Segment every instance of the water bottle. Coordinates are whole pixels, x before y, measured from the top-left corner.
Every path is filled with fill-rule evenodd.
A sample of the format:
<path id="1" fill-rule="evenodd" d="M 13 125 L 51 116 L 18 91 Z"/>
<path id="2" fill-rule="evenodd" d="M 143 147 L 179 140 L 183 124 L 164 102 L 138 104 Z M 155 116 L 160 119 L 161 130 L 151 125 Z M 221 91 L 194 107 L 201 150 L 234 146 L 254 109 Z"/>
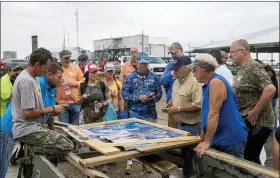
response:
<path id="1" fill-rule="evenodd" d="M 97 106 L 98 101 L 95 101 L 94 103 L 95 109 L 95 113 L 99 113 L 99 108 Z"/>

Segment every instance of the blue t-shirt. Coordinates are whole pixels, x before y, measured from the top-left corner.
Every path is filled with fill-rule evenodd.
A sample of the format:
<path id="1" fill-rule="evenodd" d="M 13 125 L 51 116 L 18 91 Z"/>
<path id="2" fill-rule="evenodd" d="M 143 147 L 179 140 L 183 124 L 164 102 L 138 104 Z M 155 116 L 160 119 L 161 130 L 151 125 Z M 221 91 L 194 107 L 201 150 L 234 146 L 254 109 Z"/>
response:
<path id="1" fill-rule="evenodd" d="M 37 77 L 38 80 L 40 85 L 41 92 L 43 103 L 45 108 L 56 105 L 55 95 L 56 91 L 56 88 L 51 88 L 47 82 L 47 81 L 44 76 Z M 50 116 L 46 115 L 45 120 L 46 123 L 47 121 L 49 117 Z"/>
<path id="2" fill-rule="evenodd" d="M 13 127 L 12 119 L 12 115 L 11 108 L 12 104 L 10 103 L 7 108 L 2 118 L 0 118 L 0 131 L 3 132 L 8 133 L 12 133 L 12 125 Z"/>
<path id="3" fill-rule="evenodd" d="M 219 119 L 217 129 L 212 141 L 211 145 L 222 146 L 229 146 L 234 145 L 246 140 L 248 135 L 246 126 L 245 125 L 243 119 L 242 119 L 237 107 L 237 102 L 234 94 L 231 87 L 225 78 L 215 73 L 207 84 L 204 85 L 202 89 L 203 91 L 203 95 L 201 115 L 202 126 L 205 134 L 207 130 L 207 121 L 209 110 L 209 84 L 212 79 L 217 78 L 223 81 L 226 87 L 227 91 L 227 98 L 223 103 L 221 107 L 219 115 Z"/>
<path id="4" fill-rule="evenodd" d="M 166 103 L 170 101 L 172 97 L 172 90 L 173 84 L 175 80 L 173 76 L 171 74 L 171 68 L 173 65 L 171 61 L 170 63 L 168 63 L 165 69 L 163 74 L 160 78 L 160 84 L 164 87 L 166 91 L 167 99 Z"/>

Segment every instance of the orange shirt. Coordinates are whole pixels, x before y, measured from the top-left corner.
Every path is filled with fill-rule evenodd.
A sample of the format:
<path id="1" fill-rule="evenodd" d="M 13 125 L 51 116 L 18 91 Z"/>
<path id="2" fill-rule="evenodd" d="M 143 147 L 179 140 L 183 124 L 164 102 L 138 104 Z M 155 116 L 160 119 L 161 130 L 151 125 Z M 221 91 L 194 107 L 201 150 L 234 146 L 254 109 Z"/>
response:
<path id="1" fill-rule="evenodd" d="M 56 87 L 56 99 L 57 103 L 61 104 L 63 103 L 68 104 L 75 103 L 79 100 L 78 91 L 80 85 L 84 80 L 83 74 L 78 65 L 69 64 L 69 66 L 67 67 L 62 66 L 63 71 L 63 77 L 64 83 Z M 71 93 L 70 95 L 66 95 L 65 90 L 64 90 L 67 82 L 72 82 L 73 86 L 70 87 L 70 91 Z"/>
<path id="2" fill-rule="evenodd" d="M 131 60 L 130 60 L 125 63 L 124 64 L 121 71 L 119 79 L 121 83 L 124 83 L 124 81 L 127 75 L 135 70 L 135 69 L 132 64 Z"/>

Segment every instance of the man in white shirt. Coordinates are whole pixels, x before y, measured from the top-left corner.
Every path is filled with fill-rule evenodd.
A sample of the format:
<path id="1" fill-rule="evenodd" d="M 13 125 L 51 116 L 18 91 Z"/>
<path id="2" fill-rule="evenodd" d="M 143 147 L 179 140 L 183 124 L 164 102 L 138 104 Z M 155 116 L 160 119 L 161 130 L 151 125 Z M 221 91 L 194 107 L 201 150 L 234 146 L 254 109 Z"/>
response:
<path id="1" fill-rule="evenodd" d="M 210 50 L 209 53 L 210 54 L 215 58 L 219 65 L 216 69 L 215 72 L 220 75 L 224 77 L 229 83 L 232 87 L 233 80 L 233 76 L 230 70 L 223 64 L 222 59 L 222 55 L 220 51 L 218 50 Z"/>

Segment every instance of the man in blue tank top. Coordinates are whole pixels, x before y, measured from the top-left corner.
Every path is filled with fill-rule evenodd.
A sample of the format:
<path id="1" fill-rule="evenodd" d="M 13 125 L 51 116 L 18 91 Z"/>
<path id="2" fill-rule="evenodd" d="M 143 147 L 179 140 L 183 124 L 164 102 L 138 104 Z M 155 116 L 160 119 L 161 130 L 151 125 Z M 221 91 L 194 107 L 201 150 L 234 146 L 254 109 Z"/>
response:
<path id="1" fill-rule="evenodd" d="M 203 97 L 201 111 L 201 124 L 202 122 L 201 136 L 202 142 L 194 149 L 199 157 L 210 147 L 218 150 L 235 156 L 240 158 L 244 158 L 244 149 L 246 144 L 247 136 L 247 129 L 244 123 L 238 110 L 235 96 L 228 81 L 223 77 L 215 73 L 215 70 L 218 65 L 217 61 L 209 54 L 202 54 L 197 56 L 193 66 L 193 70 L 194 76 L 198 82 L 205 84 L 202 89 L 203 93 Z"/>

